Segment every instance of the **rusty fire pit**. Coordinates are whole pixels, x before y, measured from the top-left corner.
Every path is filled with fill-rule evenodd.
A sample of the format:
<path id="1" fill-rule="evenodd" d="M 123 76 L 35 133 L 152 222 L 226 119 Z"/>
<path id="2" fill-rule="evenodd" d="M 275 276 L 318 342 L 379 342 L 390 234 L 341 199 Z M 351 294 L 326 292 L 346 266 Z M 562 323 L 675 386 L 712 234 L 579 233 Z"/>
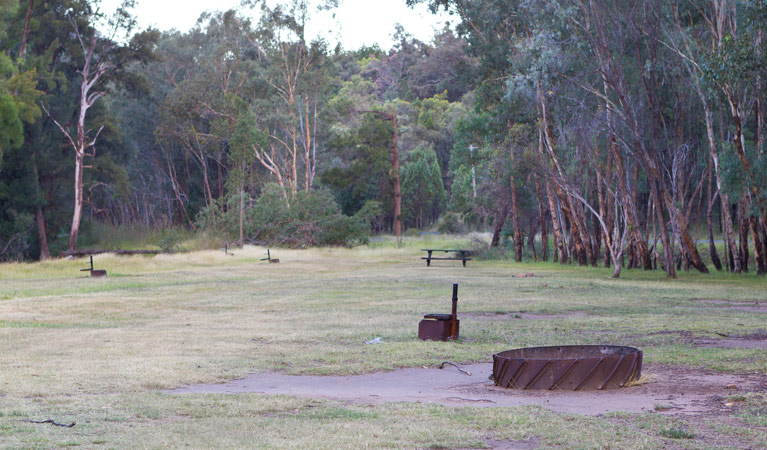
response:
<path id="1" fill-rule="evenodd" d="M 605 345 L 585 345 L 583 346 L 557 346 L 524 348 L 506 351 L 493 355 L 493 374 L 496 386 L 517 389 L 554 390 L 598 390 L 622 387 L 629 381 L 640 379 L 643 353 L 634 347 Z"/>

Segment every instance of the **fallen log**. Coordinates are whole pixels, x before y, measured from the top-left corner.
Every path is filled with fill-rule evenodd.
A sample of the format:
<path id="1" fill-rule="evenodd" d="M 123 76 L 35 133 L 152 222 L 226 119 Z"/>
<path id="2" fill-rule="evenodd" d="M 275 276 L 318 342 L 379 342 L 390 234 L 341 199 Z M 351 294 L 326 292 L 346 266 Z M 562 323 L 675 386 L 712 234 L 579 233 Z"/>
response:
<path id="1" fill-rule="evenodd" d="M 109 253 L 120 255 L 156 255 L 164 252 L 157 250 L 131 250 L 109 249 L 88 249 L 84 250 L 65 251 L 60 253 L 60 256 L 72 256 L 76 257 L 100 254 Z"/>

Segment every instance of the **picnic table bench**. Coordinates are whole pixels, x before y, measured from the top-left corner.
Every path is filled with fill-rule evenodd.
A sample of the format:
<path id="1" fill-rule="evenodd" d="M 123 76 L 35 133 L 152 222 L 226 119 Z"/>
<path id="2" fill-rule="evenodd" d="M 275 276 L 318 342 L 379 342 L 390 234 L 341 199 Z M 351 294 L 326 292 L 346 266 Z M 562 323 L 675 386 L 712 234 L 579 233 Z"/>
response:
<path id="1" fill-rule="evenodd" d="M 420 259 L 425 259 L 427 263 L 427 267 L 429 267 L 432 260 L 458 260 L 462 261 L 464 267 L 466 267 L 466 262 L 472 259 L 470 256 L 471 254 L 471 250 L 461 249 L 421 249 L 421 251 L 427 252 L 427 256 Z M 454 256 L 440 257 L 431 256 L 435 252 L 454 253 Z"/>

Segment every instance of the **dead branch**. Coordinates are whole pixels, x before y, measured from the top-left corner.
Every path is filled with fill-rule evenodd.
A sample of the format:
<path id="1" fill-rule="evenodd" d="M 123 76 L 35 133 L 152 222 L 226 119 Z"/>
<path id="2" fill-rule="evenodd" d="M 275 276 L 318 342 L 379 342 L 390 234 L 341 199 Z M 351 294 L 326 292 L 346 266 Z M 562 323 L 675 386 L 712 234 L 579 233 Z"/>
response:
<path id="1" fill-rule="evenodd" d="M 43 420 L 44 421 L 28 420 L 25 419 L 20 421 L 31 423 L 40 424 L 44 424 L 49 423 L 55 426 L 64 427 L 70 428 L 76 425 L 75 421 L 69 424 L 58 423 L 51 419 Z"/>
<path id="2" fill-rule="evenodd" d="M 443 369 L 446 364 L 451 365 L 457 368 L 460 372 L 465 374 L 469 376 L 473 375 L 469 372 L 464 370 L 458 365 L 452 362 L 448 361 L 443 361 L 439 367 L 439 369 Z"/>

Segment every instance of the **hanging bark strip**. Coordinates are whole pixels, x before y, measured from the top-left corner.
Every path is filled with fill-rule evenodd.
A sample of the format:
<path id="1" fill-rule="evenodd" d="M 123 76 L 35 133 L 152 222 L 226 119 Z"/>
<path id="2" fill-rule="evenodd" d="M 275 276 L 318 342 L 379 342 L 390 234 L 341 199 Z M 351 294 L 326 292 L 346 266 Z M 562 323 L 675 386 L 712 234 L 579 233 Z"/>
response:
<path id="1" fill-rule="evenodd" d="M 518 197 L 516 182 L 514 174 L 515 166 L 515 154 L 513 144 L 511 144 L 509 150 L 510 159 L 512 167 L 512 172 L 510 178 L 511 206 L 512 224 L 514 228 L 513 236 L 514 244 L 514 257 L 515 261 L 520 262 L 522 261 L 523 251 L 523 235 L 520 223 L 520 219 Z M 510 130 L 512 126 L 510 121 L 506 124 Z"/>
<path id="2" fill-rule="evenodd" d="M 576 211 L 572 201 L 561 187 L 559 181 L 564 181 L 564 174 L 554 150 L 554 142 L 551 130 L 551 124 L 546 101 L 540 81 L 538 81 L 537 92 L 539 111 L 543 133 L 543 143 L 549 158 L 549 162 L 554 172 L 554 176 L 559 178 L 550 185 L 554 190 L 560 202 L 560 207 L 565 217 L 570 225 L 571 235 L 571 242 L 573 243 L 575 256 L 579 265 L 586 265 L 589 258 L 587 256 L 590 251 L 584 247 L 584 243 L 582 239 L 582 225 L 576 216 Z"/>
<path id="3" fill-rule="evenodd" d="M 554 250 L 553 261 L 557 262 L 559 258 L 563 264 L 568 262 L 568 258 L 564 246 L 563 235 L 558 216 L 558 210 L 549 179 L 544 178 L 544 189 L 545 189 L 548 202 L 550 216 L 552 220 L 552 225 L 554 236 Z M 543 131 L 542 128 L 539 132 L 539 145 L 538 149 L 540 157 L 545 158 L 544 149 L 544 142 Z"/>
<path id="4" fill-rule="evenodd" d="M 626 181 L 626 172 L 624 168 L 623 159 L 619 149 L 613 123 L 613 104 L 607 100 L 606 105 L 606 111 L 607 125 L 609 132 L 609 144 L 611 159 L 614 166 L 614 172 L 615 176 L 618 181 L 618 191 L 620 195 L 623 206 L 626 210 L 629 230 L 630 247 L 635 249 L 641 259 L 644 270 L 652 270 L 650 255 L 647 244 L 640 230 L 637 209 L 637 205 L 634 197 L 630 193 Z M 603 78 L 603 85 L 605 97 L 608 95 L 608 87 L 607 80 Z"/>
<path id="5" fill-rule="evenodd" d="M 547 213 L 548 211 L 538 176 L 533 178 L 535 183 L 539 209 L 539 218 L 541 230 L 541 259 L 544 261 L 548 261 L 548 242 Z"/>

